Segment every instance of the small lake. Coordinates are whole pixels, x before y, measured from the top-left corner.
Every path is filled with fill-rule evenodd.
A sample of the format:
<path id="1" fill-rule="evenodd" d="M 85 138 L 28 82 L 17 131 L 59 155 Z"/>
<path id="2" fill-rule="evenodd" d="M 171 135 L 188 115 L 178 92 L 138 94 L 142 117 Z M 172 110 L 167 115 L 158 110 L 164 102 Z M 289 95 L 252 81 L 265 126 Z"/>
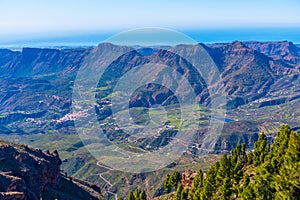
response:
<path id="1" fill-rule="evenodd" d="M 226 123 L 235 122 L 235 120 L 227 118 L 223 118 L 212 116 L 211 115 L 210 119 L 221 121 Z"/>

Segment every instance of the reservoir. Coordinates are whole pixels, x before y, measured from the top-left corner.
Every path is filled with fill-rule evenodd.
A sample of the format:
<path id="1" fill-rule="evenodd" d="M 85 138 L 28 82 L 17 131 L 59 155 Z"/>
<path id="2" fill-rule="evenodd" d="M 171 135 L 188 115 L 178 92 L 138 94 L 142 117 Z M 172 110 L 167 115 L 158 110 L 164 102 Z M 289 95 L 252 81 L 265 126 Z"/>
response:
<path id="1" fill-rule="evenodd" d="M 223 118 L 219 117 L 211 116 L 210 119 L 221 121 L 227 123 L 234 122 L 235 120 L 227 118 Z"/>

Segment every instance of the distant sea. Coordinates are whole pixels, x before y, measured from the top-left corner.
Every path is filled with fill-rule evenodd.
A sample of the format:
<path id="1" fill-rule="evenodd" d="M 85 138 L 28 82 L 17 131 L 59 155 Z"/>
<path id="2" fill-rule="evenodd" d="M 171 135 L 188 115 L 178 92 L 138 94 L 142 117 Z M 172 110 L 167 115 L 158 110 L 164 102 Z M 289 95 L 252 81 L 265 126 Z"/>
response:
<path id="1" fill-rule="evenodd" d="M 118 32 L 88 32 L 80 33 L 73 31 L 75 32 L 61 33 L 51 33 L 19 35 L 1 36 L 0 34 L 0 48 L 7 48 L 17 50 L 24 47 L 57 48 L 91 47 L 93 47 L 104 41 Z M 261 28 L 223 29 L 179 30 L 177 31 L 184 33 L 198 42 L 205 43 L 222 43 L 231 42 L 236 40 L 243 41 L 291 41 L 296 44 L 300 44 L 300 27 L 298 28 Z"/>

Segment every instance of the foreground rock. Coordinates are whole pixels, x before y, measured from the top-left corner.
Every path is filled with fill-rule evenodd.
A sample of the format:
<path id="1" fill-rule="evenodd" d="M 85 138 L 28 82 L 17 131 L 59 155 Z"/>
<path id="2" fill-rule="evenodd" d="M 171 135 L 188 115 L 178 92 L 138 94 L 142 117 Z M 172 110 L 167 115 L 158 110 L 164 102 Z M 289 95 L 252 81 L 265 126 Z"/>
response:
<path id="1" fill-rule="evenodd" d="M 0 200 L 38 200 L 42 198 L 43 200 L 52 199 L 76 200 L 77 199 L 103 199 L 103 198 L 98 187 L 89 183 L 71 178 L 60 172 L 61 161 L 57 152 L 58 151 L 48 152 L 42 152 L 42 150 L 30 148 L 24 145 L 21 145 L 0 141 Z"/>

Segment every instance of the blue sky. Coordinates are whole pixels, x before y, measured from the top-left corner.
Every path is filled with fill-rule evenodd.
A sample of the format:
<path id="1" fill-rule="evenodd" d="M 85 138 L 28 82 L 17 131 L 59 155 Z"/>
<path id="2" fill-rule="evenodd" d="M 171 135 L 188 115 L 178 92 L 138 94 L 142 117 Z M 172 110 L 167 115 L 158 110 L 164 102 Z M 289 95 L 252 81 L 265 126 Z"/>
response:
<path id="1" fill-rule="evenodd" d="M 102 32 L 114 32 L 121 31 L 133 28 L 146 27 L 161 27 L 179 30 L 187 30 L 243 28 L 270 28 L 279 27 L 283 28 L 300 27 L 300 0 L 194 0 L 153 0 L 151 1 L 133 0 L 50 0 L 0 0 L 0 35 L 3 39 L 15 36 L 22 37 L 40 35 L 58 35 L 72 33 L 83 33 L 95 31 Z"/>

